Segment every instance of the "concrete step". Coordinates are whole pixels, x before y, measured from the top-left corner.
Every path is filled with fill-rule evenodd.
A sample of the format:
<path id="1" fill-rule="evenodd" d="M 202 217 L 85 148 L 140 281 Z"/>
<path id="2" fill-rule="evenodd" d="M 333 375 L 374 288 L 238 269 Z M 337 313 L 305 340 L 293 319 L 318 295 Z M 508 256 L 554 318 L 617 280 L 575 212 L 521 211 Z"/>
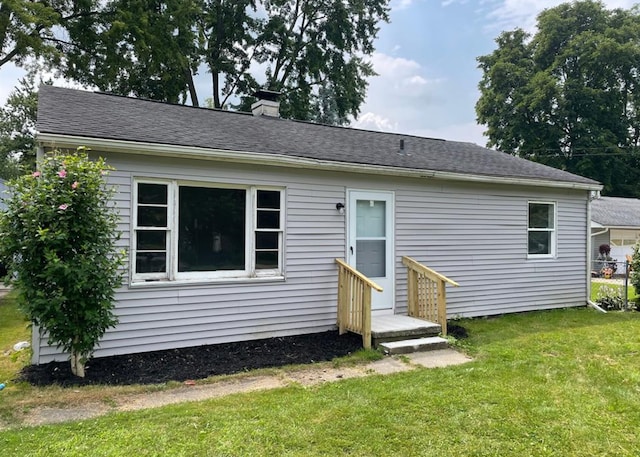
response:
<path id="1" fill-rule="evenodd" d="M 404 340 L 430 337 L 439 335 L 441 331 L 441 326 L 432 322 L 401 315 L 384 315 L 380 316 L 373 316 L 371 329 L 373 345 L 377 348 L 380 343 L 387 342 Z"/>
<path id="2" fill-rule="evenodd" d="M 378 347 L 382 348 L 385 353 L 390 354 L 402 354 L 425 351 L 429 351 L 448 348 L 449 346 L 448 342 L 446 339 L 439 337 L 428 337 L 426 338 L 410 339 L 398 341 L 379 343 Z"/>

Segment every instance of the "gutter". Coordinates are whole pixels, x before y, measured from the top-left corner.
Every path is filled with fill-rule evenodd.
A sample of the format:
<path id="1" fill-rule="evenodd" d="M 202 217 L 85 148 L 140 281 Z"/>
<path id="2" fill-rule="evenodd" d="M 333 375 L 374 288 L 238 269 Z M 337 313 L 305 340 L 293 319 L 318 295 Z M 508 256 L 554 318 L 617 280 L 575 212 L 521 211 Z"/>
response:
<path id="1" fill-rule="evenodd" d="M 591 233 L 591 237 L 592 237 L 603 234 L 607 233 L 610 229 L 610 227 L 606 227 L 605 229 L 599 232 L 593 233 Z"/>
<path id="2" fill-rule="evenodd" d="M 358 164 L 274 154 L 172 145 L 88 137 L 45 133 L 38 133 L 37 138 L 40 146 L 61 147 L 69 147 L 92 146 L 101 151 L 110 152 L 131 153 L 133 149 L 136 154 L 202 159 L 293 168 L 310 168 L 318 170 L 339 171 L 353 173 L 408 177 L 486 183 L 516 184 L 525 186 L 546 187 L 592 191 L 602 189 L 602 185 L 596 184 L 578 183 L 527 178 L 515 178 L 479 175 L 429 170 L 419 170 L 408 168 Z"/>

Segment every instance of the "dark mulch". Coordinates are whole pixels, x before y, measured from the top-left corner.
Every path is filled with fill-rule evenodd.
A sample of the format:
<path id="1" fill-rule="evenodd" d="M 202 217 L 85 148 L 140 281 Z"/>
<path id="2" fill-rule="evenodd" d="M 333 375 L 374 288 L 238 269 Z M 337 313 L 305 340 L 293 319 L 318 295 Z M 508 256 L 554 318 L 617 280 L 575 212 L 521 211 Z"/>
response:
<path id="1" fill-rule="evenodd" d="M 215 375 L 232 374 L 260 368 L 275 367 L 293 364 L 307 364 L 322 361 L 326 361 L 353 353 L 362 347 L 362 337 L 349 333 L 339 336 L 337 330 L 314 334 L 178 349 L 92 359 L 87 364 L 86 377 L 82 379 L 72 375 L 69 362 L 52 362 L 44 365 L 26 367 L 21 373 L 19 379 L 39 386 L 55 384 L 65 386 L 102 384 L 109 385 L 152 384 L 170 381 L 180 381 L 201 379 Z"/>
<path id="2" fill-rule="evenodd" d="M 452 336 L 456 338 L 457 339 L 463 339 L 468 337 L 468 332 L 466 328 L 458 324 L 448 322 L 447 327 L 447 334 Z"/>

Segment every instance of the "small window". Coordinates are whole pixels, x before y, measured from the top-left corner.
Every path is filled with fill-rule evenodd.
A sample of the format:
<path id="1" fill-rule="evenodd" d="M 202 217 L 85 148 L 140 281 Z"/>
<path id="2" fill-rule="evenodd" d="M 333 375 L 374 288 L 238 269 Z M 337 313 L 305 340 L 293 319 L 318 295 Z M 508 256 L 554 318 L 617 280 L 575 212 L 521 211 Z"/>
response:
<path id="1" fill-rule="evenodd" d="M 279 270 L 280 268 L 282 237 L 282 227 L 281 192 L 270 190 L 257 190 L 256 220 L 255 241 L 255 266 L 256 270 Z"/>
<path id="2" fill-rule="evenodd" d="M 168 228 L 169 221 L 168 188 L 167 184 L 145 183 L 140 182 L 137 186 L 137 208 L 135 216 L 135 272 L 149 279 L 166 277 L 167 269 L 169 234 Z"/>
<path id="3" fill-rule="evenodd" d="M 540 257 L 554 257 L 556 253 L 556 231 L 555 222 L 556 218 L 555 203 L 539 202 L 530 202 L 528 212 L 528 255 L 533 258 Z"/>

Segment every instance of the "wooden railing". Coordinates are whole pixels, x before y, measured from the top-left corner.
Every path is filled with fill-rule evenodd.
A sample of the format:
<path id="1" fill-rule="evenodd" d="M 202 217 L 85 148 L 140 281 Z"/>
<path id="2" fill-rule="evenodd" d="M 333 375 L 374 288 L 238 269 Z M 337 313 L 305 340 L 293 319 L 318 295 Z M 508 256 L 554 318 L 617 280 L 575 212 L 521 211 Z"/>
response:
<path id="1" fill-rule="evenodd" d="M 408 306 L 408 315 L 414 317 L 437 323 L 441 325 L 443 335 L 447 335 L 446 291 L 445 287 L 447 283 L 458 288 L 459 284 L 443 275 L 423 265 L 409 257 L 403 256 L 402 261 L 408 270 L 407 282 Z"/>
<path id="2" fill-rule="evenodd" d="M 339 269 L 338 284 L 338 303 L 337 322 L 339 329 L 339 333 L 343 334 L 348 331 L 362 335 L 364 348 L 368 349 L 371 348 L 371 303 L 372 289 L 380 292 L 384 289 L 374 282 L 340 259 L 335 259 Z"/>

